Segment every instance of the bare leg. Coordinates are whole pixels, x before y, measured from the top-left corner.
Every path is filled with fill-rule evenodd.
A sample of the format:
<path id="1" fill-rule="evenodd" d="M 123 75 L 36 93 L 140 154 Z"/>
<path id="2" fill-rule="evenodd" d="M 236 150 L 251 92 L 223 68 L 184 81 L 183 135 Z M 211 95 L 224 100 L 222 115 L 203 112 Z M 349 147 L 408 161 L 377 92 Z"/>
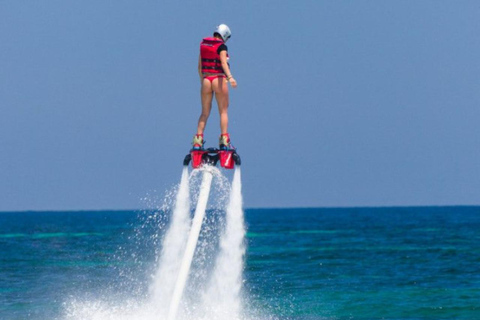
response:
<path id="1" fill-rule="evenodd" d="M 218 78 L 213 81 L 212 85 L 215 95 L 217 103 L 220 116 L 220 123 L 221 133 L 224 134 L 228 133 L 228 114 L 229 98 L 228 83 L 225 78 Z"/>
<path id="2" fill-rule="evenodd" d="M 206 124 L 211 111 L 213 95 L 213 91 L 211 82 L 207 79 L 203 79 L 201 90 L 201 94 L 202 112 L 199 118 L 198 123 L 197 130 L 197 134 L 203 134 L 205 129 Z"/>

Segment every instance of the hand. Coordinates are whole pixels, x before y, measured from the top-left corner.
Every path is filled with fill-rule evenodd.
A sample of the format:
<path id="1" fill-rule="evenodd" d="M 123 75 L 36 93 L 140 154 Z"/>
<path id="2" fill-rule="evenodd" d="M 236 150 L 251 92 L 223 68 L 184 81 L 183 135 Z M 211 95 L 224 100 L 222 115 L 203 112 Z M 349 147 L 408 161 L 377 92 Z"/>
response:
<path id="1" fill-rule="evenodd" d="M 232 76 L 229 81 L 232 87 L 232 88 L 236 88 L 237 87 L 237 83 L 236 81 Z"/>

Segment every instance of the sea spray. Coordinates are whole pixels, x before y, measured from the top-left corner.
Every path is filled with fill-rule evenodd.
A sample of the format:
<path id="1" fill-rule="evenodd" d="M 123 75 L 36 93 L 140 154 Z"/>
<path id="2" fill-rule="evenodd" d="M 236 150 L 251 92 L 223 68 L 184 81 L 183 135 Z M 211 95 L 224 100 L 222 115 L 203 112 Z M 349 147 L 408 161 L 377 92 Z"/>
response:
<path id="1" fill-rule="evenodd" d="M 209 196 L 207 209 L 196 248 L 188 277 L 188 281 L 183 294 L 181 305 L 181 317 L 177 319 L 200 319 L 199 314 L 199 310 L 204 310 L 203 300 L 202 297 L 209 287 L 209 283 L 219 250 L 219 239 L 225 225 L 225 214 L 231 188 L 231 183 L 223 171 L 215 167 L 209 166 L 191 172 L 190 179 L 190 191 L 191 199 L 190 204 L 192 209 L 196 208 L 199 198 L 202 181 L 205 170 L 213 174 L 213 178 Z"/>
<path id="2" fill-rule="evenodd" d="M 240 168 L 236 168 L 234 173 L 229 202 L 226 209 L 225 229 L 221 235 L 220 244 L 220 251 L 218 255 L 212 276 L 210 287 L 204 296 L 206 311 L 209 319 L 240 319 L 242 315 L 241 295 L 243 268 L 244 270 L 245 240 L 245 230 L 242 193 L 241 192 L 241 173 Z"/>
<path id="3" fill-rule="evenodd" d="M 175 320 L 179 306 L 188 277 L 192 260 L 197 244 L 205 214 L 213 176 L 211 172 L 205 170 L 203 174 L 202 182 L 199 196 L 190 232 L 180 267 L 180 268 L 171 300 L 168 316 L 167 320 Z"/>
<path id="4" fill-rule="evenodd" d="M 252 314 L 251 310 L 244 310 L 241 301 L 241 294 L 245 248 L 244 240 L 245 230 L 242 203 L 240 169 L 235 170 L 232 185 L 221 171 L 214 167 L 207 168 L 213 175 L 212 186 L 205 219 L 201 231 L 187 283 L 180 305 L 178 320 L 209 319 L 247 319 L 245 313 Z M 125 288 L 111 296 L 103 294 L 103 290 L 98 295 L 94 293 L 85 299 L 75 294 L 66 304 L 66 319 L 81 320 L 166 320 L 168 312 L 190 229 L 191 219 L 191 208 L 195 208 L 200 194 L 202 176 L 205 169 L 193 170 L 189 177 L 188 168 L 183 169 L 180 185 L 167 194 L 168 199 L 161 210 L 155 213 L 148 223 L 160 221 L 162 230 L 157 228 L 157 234 L 153 235 L 155 239 L 162 239 L 162 243 L 152 247 L 154 251 L 161 247 L 155 260 L 157 266 L 152 276 L 147 296 L 132 296 L 130 290 Z M 140 280 L 142 270 L 138 269 L 136 275 Z M 256 316 L 251 319 L 266 319 L 262 316 Z M 172 194 L 175 200 L 174 204 L 169 200 Z M 147 234 L 139 234 L 138 238 L 143 238 Z M 148 229 L 139 228 L 141 233 Z M 167 225 L 162 221 L 170 221 Z"/>
<path id="5" fill-rule="evenodd" d="M 160 314 L 165 316 L 171 299 L 181 263 L 190 227 L 190 205 L 189 176 L 188 167 L 185 166 L 183 170 L 180 185 L 177 193 L 175 205 L 172 216 L 170 225 L 165 234 L 163 242 L 157 271 L 151 288 L 152 304 L 156 305 Z"/>

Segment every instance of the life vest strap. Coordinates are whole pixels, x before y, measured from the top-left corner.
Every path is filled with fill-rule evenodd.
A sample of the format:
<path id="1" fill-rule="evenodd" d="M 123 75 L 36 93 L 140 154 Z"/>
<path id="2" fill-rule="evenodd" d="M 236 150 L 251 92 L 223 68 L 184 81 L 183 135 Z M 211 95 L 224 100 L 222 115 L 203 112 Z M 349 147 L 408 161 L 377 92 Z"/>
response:
<path id="1" fill-rule="evenodd" d="M 202 70 L 222 70 L 223 72 L 223 68 L 220 66 L 202 66 Z"/>
<path id="2" fill-rule="evenodd" d="M 221 63 L 221 61 L 217 59 L 202 59 L 202 62 L 217 63 Z"/>

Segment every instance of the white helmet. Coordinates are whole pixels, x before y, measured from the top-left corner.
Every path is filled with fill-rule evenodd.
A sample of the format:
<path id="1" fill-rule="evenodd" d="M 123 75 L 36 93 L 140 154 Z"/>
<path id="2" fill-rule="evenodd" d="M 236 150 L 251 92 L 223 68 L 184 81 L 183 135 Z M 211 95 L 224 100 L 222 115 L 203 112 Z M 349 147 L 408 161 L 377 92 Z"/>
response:
<path id="1" fill-rule="evenodd" d="M 225 24 L 219 24 L 221 25 L 217 26 L 214 33 L 218 33 L 220 35 L 224 42 L 228 42 L 227 41 L 231 36 L 231 32 L 229 27 Z"/>

